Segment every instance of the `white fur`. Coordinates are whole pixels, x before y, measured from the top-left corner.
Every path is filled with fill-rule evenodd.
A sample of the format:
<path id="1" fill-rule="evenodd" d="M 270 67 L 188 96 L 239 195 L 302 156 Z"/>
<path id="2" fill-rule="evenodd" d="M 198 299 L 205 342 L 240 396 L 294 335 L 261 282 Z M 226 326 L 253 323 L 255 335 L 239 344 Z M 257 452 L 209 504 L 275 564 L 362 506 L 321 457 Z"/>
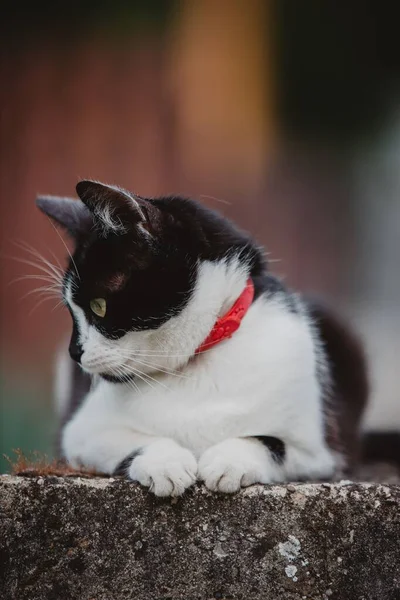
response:
<path id="1" fill-rule="evenodd" d="M 110 205 L 111 204 L 106 204 L 106 205 L 94 208 L 94 214 L 96 218 L 97 223 L 101 223 L 102 227 L 103 235 L 109 232 L 117 233 L 121 234 L 126 232 L 126 228 L 118 218 L 116 218 Z"/>
<path id="2" fill-rule="evenodd" d="M 225 313 L 243 290 L 248 275 L 237 259 L 217 263 L 205 262 L 199 265 L 196 288 L 191 299 L 182 312 L 154 331 L 130 332 L 118 340 L 108 340 L 87 323 L 84 313 L 72 300 L 71 285 L 67 284 L 66 299 L 77 320 L 83 349 L 82 366 L 90 373 L 132 372 L 138 369 L 140 374 L 134 383 L 112 383 L 102 380 L 89 394 L 63 432 L 62 445 L 65 456 L 72 463 L 111 473 L 126 456 L 141 448 L 141 454 L 134 459 L 129 470 L 129 477 L 148 486 L 158 495 L 181 494 L 195 479 L 196 472 L 211 490 L 231 492 L 256 482 L 284 481 L 289 479 L 330 477 L 336 462 L 324 440 L 321 390 L 316 376 L 317 359 L 312 330 L 305 314 L 292 314 L 278 298 L 260 297 L 252 304 L 239 329 L 232 338 L 193 358 L 194 351 L 207 336 L 218 316 Z M 286 448 L 286 460 L 280 466 L 260 442 L 244 437 L 256 435 L 273 436 L 283 440 Z"/>
<path id="3" fill-rule="evenodd" d="M 113 203 L 109 202 L 107 203 L 95 203 L 93 209 L 94 214 L 96 221 L 96 223 L 101 225 L 101 231 L 103 236 L 106 237 L 111 232 L 118 234 L 124 233 L 126 232 L 126 228 L 122 222 L 116 214 L 116 207 Z M 126 197 L 127 200 L 138 213 L 143 216 L 142 212 L 137 201 L 133 198 L 131 194 L 119 187 L 112 185 L 108 185 L 107 187 L 118 192 Z M 101 184 L 103 188 L 105 186 Z"/>
<path id="4" fill-rule="evenodd" d="M 146 447 L 146 451 L 139 455 L 132 462 L 128 472 L 131 479 L 138 481 L 143 485 L 149 487 L 156 495 L 163 496 L 178 496 L 182 494 L 186 488 L 193 484 L 196 480 L 197 468 L 197 462 L 192 452 L 182 447 L 171 439 L 162 439 L 153 442 Z"/>

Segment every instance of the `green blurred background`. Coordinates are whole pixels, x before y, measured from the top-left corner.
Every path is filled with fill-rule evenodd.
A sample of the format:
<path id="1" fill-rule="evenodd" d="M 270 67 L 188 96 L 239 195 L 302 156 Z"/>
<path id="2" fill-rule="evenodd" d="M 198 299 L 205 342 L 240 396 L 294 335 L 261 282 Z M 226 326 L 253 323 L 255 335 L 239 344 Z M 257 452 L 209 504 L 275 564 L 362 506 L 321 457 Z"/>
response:
<path id="1" fill-rule="evenodd" d="M 320 293 L 347 316 L 365 340 L 372 363 L 373 397 L 365 428 L 393 428 L 400 425 L 400 407 L 397 377 L 400 325 L 398 261 L 400 246 L 400 57 L 395 7 L 391 2 L 295 0 L 184 0 L 180 2 L 147 0 L 126 2 L 42 2 L 8 5 L 1 20 L 1 205 L 1 369 L 1 453 L 11 454 L 14 448 L 52 453 L 56 423 L 52 402 L 52 376 L 56 353 L 69 336 L 69 316 L 46 301 L 33 310 L 40 297 L 30 293 L 36 280 L 12 281 L 36 270 L 9 257 L 30 258 L 16 243 L 23 240 L 52 260 L 64 261 L 65 250 L 53 229 L 34 207 L 36 193 L 72 195 L 78 178 L 92 178 L 121 185 L 144 195 L 183 193 L 197 197 L 252 231 L 271 253 L 273 269 L 301 290 Z"/>

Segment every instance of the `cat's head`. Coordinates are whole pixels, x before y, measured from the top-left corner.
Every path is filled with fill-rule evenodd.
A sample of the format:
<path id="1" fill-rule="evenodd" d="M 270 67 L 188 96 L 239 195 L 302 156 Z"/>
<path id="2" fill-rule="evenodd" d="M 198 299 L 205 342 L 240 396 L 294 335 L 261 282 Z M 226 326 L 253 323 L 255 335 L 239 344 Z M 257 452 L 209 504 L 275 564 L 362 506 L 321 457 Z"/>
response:
<path id="1" fill-rule="evenodd" d="M 79 362 L 86 371 L 113 381 L 122 381 L 136 375 L 177 368 L 187 362 L 211 330 L 216 320 L 235 300 L 242 290 L 249 275 L 256 278 L 264 272 L 265 265 L 258 249 L 249 239 L 224 218 L 191 200 L 178 197 L 147 199 L 118 188 L 91 181 L 82 181 L 77 186 L 78 200 L 48 196 L 37 199 L 40 209 L 66 230 L 75 241 L 75 249 L 64 276 L 63 299 L 73 318 L 73 331 L 70 346 L 71 357 Z"/>

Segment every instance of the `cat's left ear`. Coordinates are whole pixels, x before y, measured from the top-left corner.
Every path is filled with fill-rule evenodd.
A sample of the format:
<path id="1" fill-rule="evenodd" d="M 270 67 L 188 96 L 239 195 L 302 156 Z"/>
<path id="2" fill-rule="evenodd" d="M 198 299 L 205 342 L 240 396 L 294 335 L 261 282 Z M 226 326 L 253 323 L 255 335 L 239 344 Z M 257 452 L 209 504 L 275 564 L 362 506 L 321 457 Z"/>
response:
<path id="1" fill-rule="evenodd" d="M 83 237 L 89 233 L 93 226 L 93 217 L 88 209 L 82 201 L 64 197 L 50 196 L 40 196 L 36 199 L 36 203 L 40 210 L 49 217 L 57 224 L 61 226 L 71 237 L 77 240 Z"/>
<path id="2" fill-rule="evenodd" d="M 100 227 L 106 236 L 108 232 L 119 233 L 121 234 L 133 228 L 143 232 L 154 233 L 157 225 L 160 220 L 160 211 L 149 202 L 122 189 L 114 186 L 103 184 L 99 182 L 87 180 L 84 180 L 77 183 L 76 190 L 80 198 L 92 214 L 96 225 Z"/>

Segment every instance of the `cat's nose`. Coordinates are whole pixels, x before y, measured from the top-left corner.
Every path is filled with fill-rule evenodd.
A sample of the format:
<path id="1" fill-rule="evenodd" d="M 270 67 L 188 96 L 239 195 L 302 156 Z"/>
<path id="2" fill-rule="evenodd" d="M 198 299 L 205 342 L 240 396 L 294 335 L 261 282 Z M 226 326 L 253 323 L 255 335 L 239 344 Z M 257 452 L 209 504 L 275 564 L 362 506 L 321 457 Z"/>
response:
<path id="1" fill-rule="evenodd" d="M 71 343 L 69 347 L 69 351 L 71 358 L 75 361 L 79 363 L 83 353 L 82 347 L 78 344 L 74 343 Z"/>

